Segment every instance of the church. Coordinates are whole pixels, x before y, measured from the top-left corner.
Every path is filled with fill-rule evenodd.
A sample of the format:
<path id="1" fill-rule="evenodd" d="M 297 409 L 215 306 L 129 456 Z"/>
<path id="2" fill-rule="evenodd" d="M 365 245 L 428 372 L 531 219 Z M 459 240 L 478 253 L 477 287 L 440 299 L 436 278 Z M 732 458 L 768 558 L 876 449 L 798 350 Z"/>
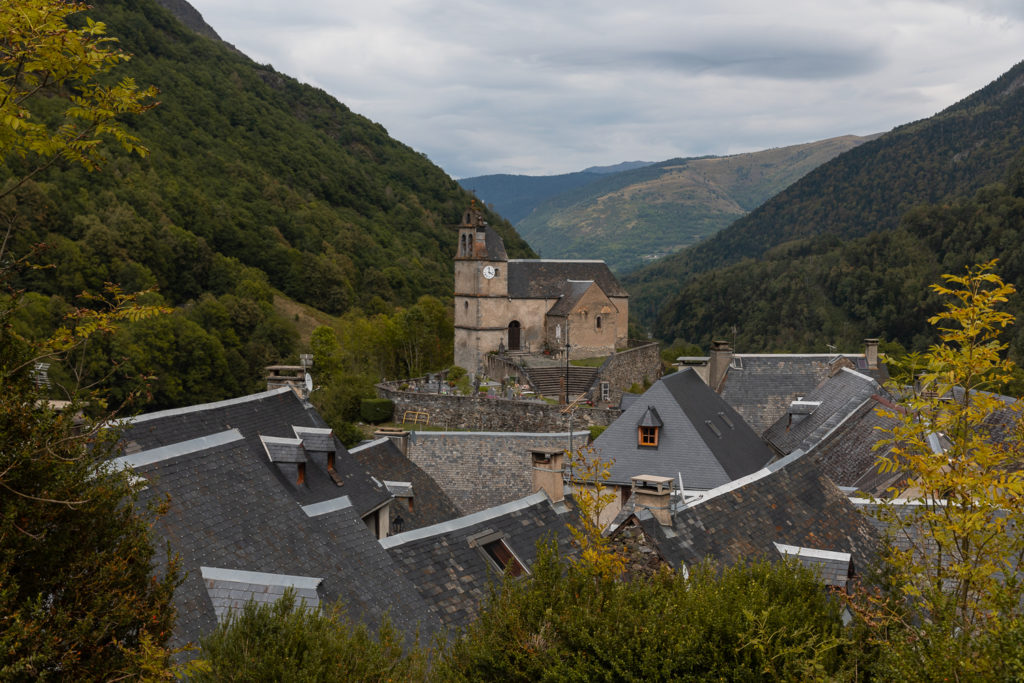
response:
<path id="1" fill-rule="evenodd" d="M 458 246 L 454 261 L 455 281 L 454 293 L 455 363 L 474 374 L 481 373 L 486 353 L 501 351 L 561 355 L 569 344 L 569 357 L 573 359 L 608 355 L 627 345 L 628 325 L 628 295 L 603 260 L 509 259 L 500 235 L 486 223 L 480 210 L 473 205 L 464 213 L 458 229 Z"/>

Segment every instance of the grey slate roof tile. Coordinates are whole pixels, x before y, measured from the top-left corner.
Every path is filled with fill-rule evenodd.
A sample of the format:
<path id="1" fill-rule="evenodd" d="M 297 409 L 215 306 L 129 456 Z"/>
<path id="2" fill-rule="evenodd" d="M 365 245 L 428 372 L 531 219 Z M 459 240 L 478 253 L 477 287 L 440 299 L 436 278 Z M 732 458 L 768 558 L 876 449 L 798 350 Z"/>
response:
<path id="1" fill-rule="evenodd" d="M 412 510 L 409 509 L 408 503 L 398 499 L 392 502 L 392 519 L 396 513 L 403 519 L 403 531 L 409 531 L 453 519 L 461 515 L 458 508 L 434 479 L 402 453 L 389 438 L 385 437 L 353 448 L 350 453 L 367 471 L 381 480 L 407 482 L 412 484 Z"/>
<path id="2" fill-rule="evenodd" d="M 621 286 L 604 261 L 570 260 L 523 260 L 513 259 L 508 262 L 508 295 L 513 298 L 556 298 L 563 293 L 567 280 L 581 281 L 592 280 L 610 297 L 627 297 L 628 293 Z"/>
<path id="3" fill-rule="evenodd" d="M 381 542 L 403 575 L 414 584 L 425 601 L 437 608 L 446 627 L 463 628 L 472 622 L 488 595 L 493 582 L 500 579 L 496 568 L 479 547 L 472 547 L 470 542 L 473 537 L 490 532 L 500 535 L 517 558 L 529 569 L 536 558 L 536 544 L 543 539 L 554 538 L 562 555 L 571 555 L 573 550 L 567 524 L 575 520 L 574 513 L 562 506 L 558 510 L 541 491 L 529 497 L 458 519 L 389 537 Z"/>
<path id="4" fill-rule="evenodd" d="M 376 629 L 387 612 L 399 629 L 411 635 L 419 625 L 426 634 L 436 631 L 439 622 L 408 581 L 402 577 L 351 506 L 321 516 L 309 518 L 283 487 L 275 467 L 246 440 L 239 441 L 140 467 L 135 470 L 151 482 L 141 495 L 143 501 L 171 496 L 167 513 L 155 521 L 155 534 L 168 540 L 174 551 L 180 554 L 187 577 L 174 595 L 178 614 L 174 643 L 195 641 L 216 626 L 217 612 L 199 568 L 211 567 L 303 577 L 324 577 L 318 592 L 324 602 L 342 601 L 351 617 Z"/>
<path id="5" fill-rule="evenodd" d="M 881 384 L 888 379 L 887 369 L 882 363 L 877 370 L 866 370 L 863 356 L 824 354 L 736 354 L 718 390 L 722 397 L 737 410 L 757 433 L 761 434 L 786 413 L 786 409 L 792 401 L 808 394 L 842 367 L 856 367 L 857 371 L 870 376 Z"/>
<path id="6" fill-rule="evenodd" d="M 875 395 L 888 398 L 888 393 L 872 378 L 844 367 L 838 373 L 827 379 L 816 388 L 806 395 L 796 411 L 789 410 L 764 432 L 764 439 L 783 456 L 798 449 L 807 452 L 852 415 Z"/>
<path id="7" fill-rule="evenodd" d="M 667 530 L 648 515 L 641 514 L 640 519 L 645 531 L 654 539 L 666 560 L 675 568 L 698 563 L 707 558 L 727 564 L 733 564 L 742 557 L 779 558 L 777 544 L 850 554 L 856 571 L 865 569 L 873 557 L 877 546 L 877 537 L 869 521 L 862 517 L 848 499 L 821 472 L 811 457 L 795 453 L 754 474 L 710 492 L 702 499 L 673 509 L 673 527 Z"/>
<path id="8" fill-rule="evenodd" d="M 560 299 L 548 310 L 548 315 L 557 316 L 565 316 L 569 314 L 586 293 L 595 283 L 591 280 L 585 281 L 567 281 L 563 283 L 563 287 Z"/>
<path id="9" fill-rule="evenodd" d="M 663 377 L 640 397 L 631 403 L 628 409 L 594 441 L 594 445 L 603 459 L 614 459 L 609 483 L 628 485 L 633 476 L 645 474 L 675 478 L 681 473 L 686 489 L 707 490 L 755 471 L 766 464 L 774 456 L 768 447 L 727 403 L 706 385 L 691 368 Z M 654 408 L 664 426 L 659 428 L 658 447 L 642 447 L 637 444 L 637 427 L 650 408 Z"/>
<path id="10" fill-rule="evenodd" d="M 328 428 L 322 419 L 310 405 L 306 404 L 290 389 L 283 388 L 224 401 L 146 414 L 124 420 L 126 429 L 122 439 L 126 452 L 151 450 L 209 436 L 236 428 L 254 450 L 267 459 L 259 436 L 295 439 L 294 427 Z M 327 472 L 327 456 L 325 452 L 307 452 L 306 486 L 296 487 L 293 474 L 278 473 L 279 478 L 300 504 L 307 505 L 347 495 L 360 515 L 365 515 L 389 501 L 391 497 L 384 486 L 373 481 L 358 462 L 350 456 L 342 444 L 334 438 L 336 449 L 335 469 L 344 486 L 339 487 Z"/>

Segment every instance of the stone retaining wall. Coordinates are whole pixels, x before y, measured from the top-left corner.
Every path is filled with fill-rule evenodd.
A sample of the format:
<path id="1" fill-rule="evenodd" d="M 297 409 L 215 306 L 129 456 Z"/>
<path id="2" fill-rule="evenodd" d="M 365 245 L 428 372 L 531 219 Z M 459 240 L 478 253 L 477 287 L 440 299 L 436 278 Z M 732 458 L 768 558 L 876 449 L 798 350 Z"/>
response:
<path id="1" fill-rule="evenodd" d="M 395 403 L 394 422 L 401 422 L 406 411 L 425 412 L 429 417 L 429 424 L 452 430 L 460 429 L 493 432 L 522 432 L 545 433 L 569 430 L 569 417 L 561 412 L 562 407 L 538 401 L 527 401 L 465 396 L 442 395 L 431 393 L 400 390 L 400 382 L 389 382 L 376 385 L 377 396 L 391 400 Z M 617 410 L 577 406 L 572 412 L 572 427 L 573 431 L 595 425 L 606 426 L 612 423 L 622 412 Z"/>
<path id="2" fill-rule="evenodd" d="M 611 405 L 619 405 L 622 395 L 634 382 L 642 383 L 645 377 L 652 384 L 660 378 L 662 365 L 658 343 L 651 343 L 625 350 L 609 356 L 599 370 L 595 386 L 596 399 L 600 398 L 599 388 L 602 381 L 609 382 Z"/>

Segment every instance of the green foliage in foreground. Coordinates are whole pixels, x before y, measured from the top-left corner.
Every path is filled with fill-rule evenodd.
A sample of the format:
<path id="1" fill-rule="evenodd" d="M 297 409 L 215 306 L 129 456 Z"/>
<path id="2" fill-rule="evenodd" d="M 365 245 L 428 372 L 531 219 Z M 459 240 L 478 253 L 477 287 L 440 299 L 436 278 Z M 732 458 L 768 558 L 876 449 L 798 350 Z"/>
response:
<path id="1" fill-rule="evenodd" d="M 273 605 L 257 606 L 253 601 L 202 641 L 203 659 L 189 666 L 189 679 L 200 682 L 250 681 L 331 682 L 414 681 L 426 679 L 426 662 L 423 650 L 413 643 L 404 654 L 402 638 L 387 622 L 374 637 L 364 626 L 351 626 L 335 606 L 322 612 L 298 604 L 293 592 L 289 591 Z"/>
<path id="2" fill-rule="evenodd" d="M 745 563 L 722 571 L 709 565 L 694 568 L 689 579 L 669 572 L 651 579 L 620 582 L 596 579 L 586 565 L 563 564 L 552 548 L 544 547 L 528 580 L 496 585 L 489 605 L 477 622 L 444 651 L 431 652 L 415 644 L 403 645 L 388 625 L 375 637 L 360 627 L 351 627 L 332 610 L 322 615 L 298 608 L 290 596 L 271 607 L 250 606 L 203 641 L 203 668 L 195 680 L 326 680 L 536 681 L 805 680 L 841 675 L 847 641 L 843 640 L 838 603 L 829 597 L 811 571 L 785 563 Z M 429 675 L 424 662 L 434 661 Z"/>
<path id="3" fill-rule="evenodd" d="M 667 572 L 652 579 L 623 582 L 597 580 L 585 567 L 564 567 L 550 548 L 539 553 L 531 581 L 506 586 L 437 667 L 439 680 L 463 681 L 612 680 L 622 681 L 707 680 L 805 680 L 839 673 L 843 643 L 839 603 L 829 598 L 814 575 L 801 567 L 784 563 L 751 562 L 720 570 L 708 564 L 693 568 L 688 579 L 679 574 Z"/>

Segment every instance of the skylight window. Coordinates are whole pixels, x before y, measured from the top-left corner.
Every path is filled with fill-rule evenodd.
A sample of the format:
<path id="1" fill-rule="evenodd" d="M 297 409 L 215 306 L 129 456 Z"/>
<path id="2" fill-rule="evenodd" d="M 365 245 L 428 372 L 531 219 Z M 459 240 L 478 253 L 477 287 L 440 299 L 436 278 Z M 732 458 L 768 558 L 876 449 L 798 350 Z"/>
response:
<path id="1" fill-rule="evenodd" d="M 476 547 L 487 560 L 500 572 L 514 578 L 525 576 L 529 573 L 525 566 L 514 553 L 506 542 L 505 535 L 500 532 L 487 531 L 469 538 L 470 547 Z"/>

